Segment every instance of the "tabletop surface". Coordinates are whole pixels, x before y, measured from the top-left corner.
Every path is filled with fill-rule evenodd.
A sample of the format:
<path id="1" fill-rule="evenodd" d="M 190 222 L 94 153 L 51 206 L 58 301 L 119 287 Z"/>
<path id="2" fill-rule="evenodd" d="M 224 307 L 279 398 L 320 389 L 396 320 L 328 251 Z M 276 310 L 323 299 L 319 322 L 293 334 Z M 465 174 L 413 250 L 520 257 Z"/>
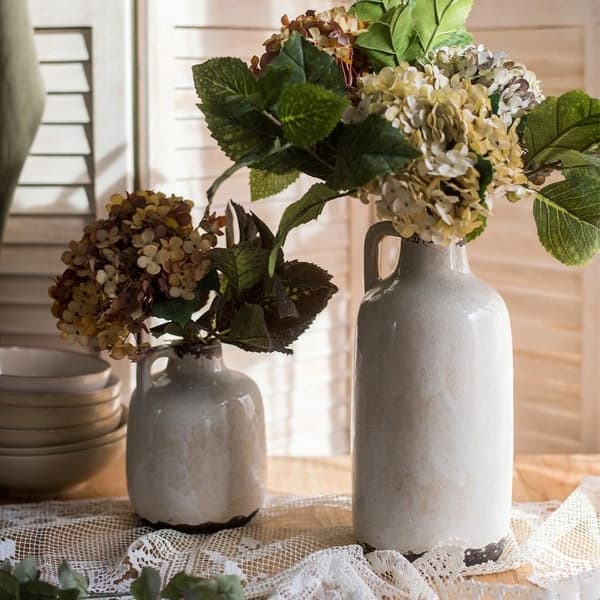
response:
<path id="1" fill-rule="evenodd" d="M 514 471 L 513 500 L 519 502 L 533 502 L 552 500 L 564 500 L 579 484 L 582 478 L 589 475 L 600 476 L 600 455 L 525 455 L 516 457 Z M 351 493 L 351 462 L 349 456 L 307 458 L 291 457 L 273 457 L 269 458 L 268 488 L 271 493 L 309 496 Z M 120 457 L 95 478 L 71 492 L 53 497 L 61 500 L 123 496 L 127 495 L 124 457 Z M 526 578 L 530 571 L 526 566 L 518 570 L 475 578 L 482 581 L 527 584 Z M 14 502 L 15 498 L 3 497 L 0 502 Z"/>

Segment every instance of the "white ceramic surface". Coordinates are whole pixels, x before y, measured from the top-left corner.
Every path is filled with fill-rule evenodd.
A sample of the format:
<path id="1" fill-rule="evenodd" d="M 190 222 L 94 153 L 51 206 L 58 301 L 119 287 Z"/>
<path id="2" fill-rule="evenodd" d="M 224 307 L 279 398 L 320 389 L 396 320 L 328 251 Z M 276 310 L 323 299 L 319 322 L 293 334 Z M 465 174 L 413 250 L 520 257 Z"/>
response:
<path id="1" fill-rule="evenodd" d="M 55 429 L 63 427 L 72 427 L 88 423 L 109 417 L 119 410 L 120 404 L 120 397 L 116 397 L 104 402 L 89 405 L 51 408 L 33 407 L 26 406 L 22 407 L 7 405 L 0 405 L 0 429 Z"/>
<path id="2" fill-rule="evenodd" d="M 262 505 L 266 470 L 265 426 L 261 395 L 255 383 L 245 375 L 229 370 L 223 363 L 220 344 L 215 343 L 197 357 L 186 354 L 181 358 L 170 348 L 159 351 L 138 365 L 138 386 L 131 400 L 127 444 L 127 477 L 130 500 L 136 513 L 150 522 L 191 527 L 228 523 L 231 519 L 249 517 Z M 150 366 L 161 355 L 169 358 L 166 370 L 153 380 L 150 374 Z"/>
<path id="3" fill-rule="evenodd" d="M 118 427 L 121 419 L 121 413 L 119 410 L 107 417 L 88 423 L 71 427 L 62 427 L 54 429 L 0 429 L 0 447 L 13 449 L 18 448 L 37 448 L 72 443 L 97 437 L 113 431 Z"/>
<path id="4" fill-rule="evenodd" d="M 100 389 L 106 385 L 110 377 L 110 365 L 105 361 L 95 356 L 46 348 L 10 346 L 0 347 L 0 389 L 5 390 L 40 392 L 44 393 L 55 392 L 80 393 Z"/>
<path id="5" fill-rule="evenodd" d="M 510 530 L 513 442 L 513 383 L 511 329 L 506 305 L 496 291 L 470 273 L 465 247 L 442 248 L 403 240 L 399 264 L 394 274 L 381 282 L 376 275 L 377 244 L 384 235 L 395 235 L 390 223 L 378 223 L 367 237 L 365 264 L 368 291 L 359 310 L 355 352 L 353 510 L 356 539 L 377 549 L 395 549 L 405 554 L 419 554 L 447 541 L 460 540 L 469 548 L 478 549 L 500 541 Z"/>
<path id="6" fill-rule="evenodd" d="M 110 377 L 105 386 L 97 390 L 79 393 L 57 392 L 49 392 L 13 391 L 0 389 L 0 405 L 8 405 L 24 407 L 28 406 L 31 407 L 50 408 L 59 407 L 82 406 L 100 403 L 111 399 L 119 395 L 121 388 L 121 383 L 117 375 L 113 373 Z"/>
<path id="7" fill-rule="evenodd" d="M 104 468 L 124 454 L 126 445 L 124 437 L 110 443 L 72 452 L 34 456 L 12 456 L 0 455 L 0 488 L 30 493 L 44 493 L 65 490 L 89 479 L 100 472 Z"/>
<path id="8" fill-rule="evenodd" d="M 18 456 L 50 454 L 69 452 L 86 449 L 91 447 L 110 443 L 126 436 L 127 408 L 122 406 L 115 414 L 110 417 L 111 424 L 114 424 L 111 428 L 101 433 L 94 431 L 91 436 L 75 441 L 60 443 L 51 445 L 22 447 L 13 447 L 0 445 L 0 455 L 13 455 Z M 108 420 L 102 420 L 91 423 L 90 425 L 94 425 Z M 0 440 L 2 431 L 0 429 Z"/>

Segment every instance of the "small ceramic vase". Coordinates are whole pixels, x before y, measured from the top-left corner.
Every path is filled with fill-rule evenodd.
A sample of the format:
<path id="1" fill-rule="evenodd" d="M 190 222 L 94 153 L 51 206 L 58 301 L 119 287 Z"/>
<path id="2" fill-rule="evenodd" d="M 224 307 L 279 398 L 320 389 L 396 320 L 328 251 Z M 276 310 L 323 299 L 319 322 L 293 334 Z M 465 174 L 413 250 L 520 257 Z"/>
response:
<path id="1" fill-rule="evenodd" d="M 360 307 L 355 348 L 353 513 L 355 534 L 359 542 L 376 549 L 395 549 L 412 558 L 445 542 L 463 542 L 468 550 L 465 559 L 469 565 L 498 557 L 510 528 L 513 449 L 513 378 L 511 328 L 506 305 L 497 292 L 470 272 L 465 245 L 440 246 L 402 239 L 399 265 L 389 278 L 381 280 L 378 274 L 378 247 L 383 236 L 398 236 L 388 221 L 372 226 L 365 243 L 365 276 L 367 292 Z"/>
<path id="2" fill-rule="evenodd" d="M 185 353 L 173 347 L 163 347 L 153 350 L 151 355 L 138 364 L 137 373 L 138 384 L 131 401 L 127 440 L 127 480 L 130 499 L 136 513 L 150 523 L 190 531 L 207 532 L 240 525 L 248 521 L 262 506 L 266 471 L 266 451 L 264 417 L 261 395 L 255 383 L 247 376 L 228 369 L 223 362 L 221 344 L 217 342 L 206 346 L 197 346 Z M 151 377 L 151 365 L 160 357 L 168 357 L 167 369 L 155 377 Z"/>

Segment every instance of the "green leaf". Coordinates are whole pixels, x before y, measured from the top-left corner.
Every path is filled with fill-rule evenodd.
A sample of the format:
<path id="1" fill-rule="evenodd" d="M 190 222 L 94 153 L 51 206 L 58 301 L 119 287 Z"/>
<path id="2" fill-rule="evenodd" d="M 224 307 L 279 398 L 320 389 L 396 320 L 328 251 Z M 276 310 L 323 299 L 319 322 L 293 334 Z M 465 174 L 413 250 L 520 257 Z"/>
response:
<path id="1" fill-rule="evenodd" d="M 337 152 L 336 163 L 333 171 L 326 182 L 330 188 L 346 190 L 364 185 L 376 177 L 396 170 L 406 166 L 420 154 L 418 150 L 414 149 L 403 134 L 382 117 L 372 114 L 363 122 L 356 124 L 343 125 L 337 138 Z"/>
<path id="2" fill-rule="evenodd" d="M 332 199 L 339 197 L 340 193 L 324 184 L 319 183 L 312 186 L 301 199 L 288 206 L 281 217 L 273 248 L 269 258 L 269 275 L 273 276 L 279 250 L 284 244 L 288 234 L 293 228 L 318 218 L 327 202 Z"/>
<path id="3" fill-rule="evenodd" d="M 347 11 L 361 20 L 370 22 L 379 19 L 386 11 L 383 0 L 359 0 Z"/>
<path id="4" fill-rule="evenodd" d="M 295 170 L 283 174 L 271 173 L 267 171 L 263 171 L 258 169 L 250 169 L 249 180 L 251 195 L 251 200 L 255 201 L 272 196 L 279 193 L 287 188 L 298 179 L 300 172 Z"/>
<path id="5" fill-rule="evenodd" d="M 489 96 L 492 112 L 493 114 L 497 115 L 499 110 L 499 105 L 501 97 L 501 94 L 498 92 L 495 93 Z"/>
<path id="6" fill-rule="evenodd" d="M 297 146 L 312 146 L 329 135 L 339 121 L 348 103 L 347 99 L 318 85 L 307 83 L 289 84 L 283 91 L 279 100 L 278 109 L 285 137 L 291 143 Z"/>
<path id="7" fill-rule="evenodd" d="M 444 41 L 442 45 L 452 47 L 462 47 L 467 46 L 473 44 L 473 37 L 464 27 L 456 31 L 446 39 Z M 500 97 L 498 93 L 498 99 Z"/>
<path id="8" fill-rule="evenodd" d="M 140 576 L 131 584 L 130 589 L 131 593 L 136 600 L 157 600 L 160 598 L 161 586 L 161 581 L 160 574 L 154 569 L 147 567 L 143 567 Z"/>
<path id="9" fill-rule="evenodd" d="M 236 312 L 232 320 L 229 332 L 221 336 L 222 341 L 235 345 L 245 350 L 263 352 L 272 350 L 272 345 L 268 330 L 266 325 L 264 311 L 260 305 L 246 303 Z"/>
<path id="10" fill-rule="evenodd" d="M 217 574 L 214 578 L 218 592 L 222 600 L 243 600 L 244 595 L 239 576 L 233 575 Z"/>
<path id="11" fill-rule="evenodd" d="M 205 116 L 207 127 L 223 152 L 235 163 L 246 160 L 246 164 L 250 164 L 272 151 L 279 136 L 282 132 L 266 115 L 259 111 L 249 113 L 236 117 L 224 116 L 213 112 L 207 107 L 203 105 L 198 105 Z"/>
<path id="12" fill-rule="evenodd" d="M 271 62 L 266 68 L 262 76 L 257 81 L 257 89 L 261 96 L 262 100 L 262 107 L 265 109 L 271 109 L 276 105 L 283 90 L 289 81 L 292 67 L 288 65 L 281 67 L 274 67 Z"/>
<path id="13" fill-rule="evenodd" d="M 593 259 L 600 250 L 600 180 L 589 177 L 580 176 L 546 186 L 538 194 L 534 203 L 534 215 L 540 241 L 549 253 L 563 263 L 569 265 L 582 265 Z"/>
<path id="14" fill-rule="evenodd" d="M 46 582 L 30 580 L 20 584 L 19 591 L 19 596 L 20 600 L 57 600 L 59 591 L 57 587 Z"/>
<path id="15" fill-rule="evenodd" d="M 478 162 L 474 165 L 479 174 L 479 194 L 480 198 L 484 200 L 485 198 L 487 188 L 492 181 L 494 172 L 492 163 L 487 159 L 481 158 L 483 157 L 478 157 Z"/>
<path id="16" fill-rule="evenodd" d="M 40 575 L 36 560 L 33 558 L 27 558 L 22 560 L 15 565 L 14 574 L 19 583 L 23 583 L 29 581 L 35 581 L 39 579 Z"/>
<path id="17" fill-rule="evenodd" d="M 0 600 L 19 600 L 19 583 L 15 576 L 4 570 L 0 570 Z"/>
<path id="18" fill-rule="evenodd" d="M 582 91 L 575 90 L 558 97 L 550 97 L 532 110 L 524 120 L 522 139 L 526 151 L 524 162 L 528 168 L 534 168 L 553 161 L 560 160 L 564 166 L 584 166 L 576 163 L 587 162 L 584 152 L 600 141 L 600 100 L 594 99 Z"/>
<path id="19" fill-rule="evenodd" d="M 244 62 L 237 58 L 223 57 L 209 60 L 192 68 L 196 90 L 201 102 L 198 106 L 205 115 L 207 125 L 213 137 L 227 156 L 237 163 L 251 156 L 256 160 L 271 151 L 282 130 L 262 110 L 264 102 L 263 90 L 248 67 Z"/>
<path id="20" fill-rule="evenodd" d="M 368 30 L 357 37 L 355 44 L 363 50 L 374 65 L 380 67 L 387 66 L 394 67 L 407 58 L 406 54 L 414 39 L 414 29 L 412 19 L 412 8 L 414 0 L 405 5 L 401 4 L 389 10 L 380 18 L 369 26 Z"/>
<path id="21" fill-rule="evenodd" d="M 210 290 L 216 291 L 220 288 L 220 283 L 216 269 L 211 269 L 198 284 L 195 293 L 195 298 L 192 300 L 186 300 L 182 298 L 169 298 L 153 303 L 150 315 L 170 321 L 183 329 L 192 319 L 193 314 L 199 311 L 206 305 Z M 167 330 L 159 334 L 169 333 Z"/>
<path id="22" fill-rule="evenodd" d="M 87 592 L 89 584 L 87 577 L 85 575 L 73 570 L 67 561 L 63 561 L 59 567 L 58 572 L 58 576 L 60 584 L 60 588 L 64 590 L 75 590 L 78 594 L 81 597 L 85 596 Z"/>
<path id="23" fill-rule="evenodd" d="M 194 65 L 192 69 L 196 91 L 204 106 L 212 112 L 223 115 L 238 115 L 257 106 L 259 97 L 257 81 L 247 65 L 241 59 L 228 57 L 220 57 L 208 60 L 202 64 Z"/>
<path id="24" fill-rule="evenodd" d="M 327 305 L 332 296 L 336 293 L 337 288 L 331 281 L 331 275 L 321 268 L 311 263 L 296 261 L 289 261 L 284 263 L 278 268 L 276 277 L 280 280 L 286 296 L 293 303 L 295 311 L 282 314 L 279 305 L 268 304 L 265 311 L 267 324 L 271 338 L 277 346 L 285 348 L 291 344 L 309 327 L 316 317 Z"/>
<path id="25" fill-rule="evenodd" d="M 252 168 L 278 174 L 285 174 L 295 170 L 299 171 L 320 179 L 325 179 L 331 174 L 333 167 L 324 160 L 319 157 L 318 152 L 309 153 L 307 150 L 301 148 L 285 147 L 278 152 L 273 153 L 258 162 L 253 163 Z"/>
<path id="26" fill-rule="evenodd" d="M 474 0 L 415 0 L 413 15 L 414 26 L 419 39 L 423 54 L 425 54 L 439 46 L 446 44 L 457 31 L 463 30 Z"/>
<path id="27" fill-rule="evenodd" d="M 172 578 L 162 592 L 162 597 L 168 600 L 180 600 L 191 589 L 197 586 L 204 581 L 204 579 L 188 575 L 184 572 L 179 572 Z"/>
<path id="28" fill-rule="evenodd" d="M 62 589 L 58 591 L 58 600 L 78 600 L 83 597 L 77 589 Z"/>
<path id="29" fill-rule="evenodd" d="M 341 95 L 345 95 L 345 79 L 334 58 L 303 38 L 298 32 L 293 31 L 284 47 L 271 63 L 269 68 L 290 68 L 287 83 L 313 83 L 324 87 Z"/>
<path id="30" fill-rule="evenodd" d="M 487 220 L 488 220 L 486 215 L 481 215 L 480 218 L 481 225 L 474 230 L 470 233 L 465 236 L 465 240 L 468 244 L 479 237 L 485 230 L 487 226 Z"/>
<path id="31" fill-rule="evenodd" d="M 231 248 L 215 248 L 209 251 L 209 257 L 214 264 L 219 268 L 224 276 L 235 291 L 240 292 L 252 288 L 266 276 L 267 272 L 267 261 L 268 253 L 264 249 L 250 246 L 235 246 Z"/>

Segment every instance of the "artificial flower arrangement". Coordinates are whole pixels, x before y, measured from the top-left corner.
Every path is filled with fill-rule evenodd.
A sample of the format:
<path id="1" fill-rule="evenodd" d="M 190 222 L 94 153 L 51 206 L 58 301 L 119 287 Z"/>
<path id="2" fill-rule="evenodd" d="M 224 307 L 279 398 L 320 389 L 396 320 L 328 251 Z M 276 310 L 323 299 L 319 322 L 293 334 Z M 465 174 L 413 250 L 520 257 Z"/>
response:
<path id="1" fill-rule="evenodd" d="M 217 340 L 251 351 L 292 353 L 289 346 L 307 328 L 337 290 L 327 272 L 312 263 L 285 260 L 282 251 L 278 249 L 274 274 L 268 275 L 268 263 L 275 241 L 273 233 L 258 217 L 231 202 L 224 217 L 205 212 L 199 226 L 193 227 L 191 201 L 151 191 L 140 191 L 125 195 L 113 194 L 107 206 L 107 217 L 87 226 L 80 242 L 73 241 L 61 258 L 67 267 L 49 291 L 62 338 L 108 352 L 115 359 L 126 357 L 136 360 L 145 356 L 151 350 L 146 333 L 158 337 L 168 334 L 177 338 L 175 349 L 186 352 Z M 147 329 L 150 317 L 161 319 L 161 323 Z M 225 247 L 216 247 L 220 236 L 225 237 Z"/>
<path id="2" fill-rule="evenodd" d="M 303 173 L 319 180 L 299 200 L 288 206 L 282 217 L 270 256 L 269 273 L 274 273 L 279 249 L 292 229 L 318 217 L 327 202 L 345 195 L 375 202 L 379 218 L 390 220 L 400 236 L 443 245 L 473 240 L 484 231 L 495 201 L 506 199 L 513 202 L 531 195 L 539 239 L 548 252 L 567 265 L 585 264 L 600 251 L 600 101 L 578 90 L 546 99 L 533 72 L 499 52 L 473 45 L 465 24 L 474 0 L 359 0 L 348 10 L 338 7 L 318 14 L 311 10 L 292 20 L 284 15 L 281 30 L 265 41 L 265 52 L 248 65 L 234 57 L 214 58 L 192 68 L 201 109 L 211 134 L 234 164 L 214 182 L 208 192 L 209 203 L 220 184 L 237 170 L 249 166 L 251 198 L 257 200 L 281 192 Z M 545 179 L 556 171 L 563 178 L 545 186 Z"/>

